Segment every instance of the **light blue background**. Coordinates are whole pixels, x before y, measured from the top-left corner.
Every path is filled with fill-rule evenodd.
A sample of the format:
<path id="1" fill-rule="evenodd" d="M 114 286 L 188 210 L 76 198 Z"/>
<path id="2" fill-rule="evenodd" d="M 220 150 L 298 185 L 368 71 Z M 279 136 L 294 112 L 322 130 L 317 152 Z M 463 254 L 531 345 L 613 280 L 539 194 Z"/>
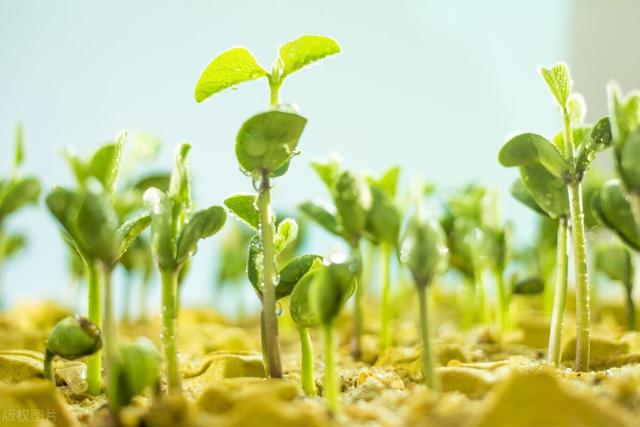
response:
<path id="1" fill-rule="evenodd" d="M 265 81 L 251 83 L 197 105 L 192 90 L 202 70 L 217 53 L 237 44 L 250 48 L 264 66 L 270 66 L 278 45 L 305 33 L 331 35 L 341 43 L 344 54 L 290 77 L 282 92 L 283 101 L 296 103 L 309 119 L 298 156 L 285 178 L 277 182 L 274 199 L 277 206 L 290 208 L 302 198 L 326 195 L 307 164 L 309 159 L 339 151 L 348 166 L 378 172 L 395 163 L 402 166 L 405 179 L 416 172 L 447 190 L 474 180 L 506 190 L 516 174 L 497 165 L 497 151 L 509 133 L 527 129 L 549 134 L 559 125 L 552 102 L 535 70 L 540 65 L 571 59 L 571 3 L 551 0 L 531 2 L 495 1 L 327 1 L 315 2 L 293 1 L 112 1 L 108 2 L 0 0 L 0 172 L 8 174 L 15 122 L 20 119 L 25 127 L 28 155 L 24 170 L 38 173 L 47 189 L 54 184 L 71 184 L 71 177 L 61 156 L 63 146 L 74 145 L 83 153 L 124 129 L 130 131 L 151 130 L 166 142 L 160 165 L 168 168 L 173 144 L 181 140 L 191 141 L 195 197 L 199 204 L 220 203 L 228 193 L 250 190 L 250 183 L 237 169 L 233 147 L 235 133 L 246 117 L 267 107 L 268 95 Z M 69 301 L 63 246 L 54 222 L 43 207 L 28 210 L 9 223 L 11 227 L 30 231 L 30 248 L 6 268 L 3 279 L 12 301 L 53 296 Z M 201 302 L 210 295 L 216 237 L 202 245 L 185 288 L 186 302 Z M 529 236 L 532 216 L 504 194 L 504 213 L 517 222 L 518 232 Z M 323 253 L 336 244 L 319 232 L 313 251 Z"/>

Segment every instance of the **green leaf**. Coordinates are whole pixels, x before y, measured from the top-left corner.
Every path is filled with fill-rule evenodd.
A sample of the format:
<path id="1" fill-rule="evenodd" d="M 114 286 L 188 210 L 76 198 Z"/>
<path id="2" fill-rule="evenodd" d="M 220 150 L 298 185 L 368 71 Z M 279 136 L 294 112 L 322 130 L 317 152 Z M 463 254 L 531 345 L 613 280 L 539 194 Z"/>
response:
<path id="1" fill-rule="evenodd" d="M 579 126 L 573 126 L 571 129 L 572 139 L 574 148 L 579 148 L 592 127 L 588 125 L 583 125 Z M 559 131 L 554 135 L 553 142 L 554 144 L 559 150 L 562 153 L 566 152 L 564 140 L 564 131 Z"/>
<path id="2" fill-rule="evenodd" d="M 595 158 L 598 153 L 611 146 L 612 140 L 610 123 L 608 116 L 601 119 L 593 126 L 590 129 L 584 137 L 583 142 L 581 143 L 576 162 L 576 170 L 580 173 L 585 173 L 590 164 Z"/>
<path id="3" fill-rule="evenodd" d="M 601 243 L 596 244 L 595 258 L 596 260 L 596 268 L 608 276 L 611 280 L 620 282 L 627 286 L 633 286 L 634 274 L 633 261 L 630 251 L 623 245 L 619 243 Z"/>
<path id="4" fill-rule="evenodd" d="M 530 295 L 541 294 L 544 290 L 544 281 L 538 277 L 531 277 L 516 281 L 513 285 L 513 294 L 522 295 Z"/>
<path id="5" fill-rule="evenodd" d="M 513 183 L 511 187 L 510 192 L 513 197 L 524 205 L 541 215 L 547 215 L 547 213 L 543 210 L 540 207 L 531 196 L 520 178 L 517 178 Z"/>
<path id="6" fill-rule="evenodd" d="M 370 188 L 362 177 L 349 171 L 344 171 L 339 177 L 335 187 L 333 195 L 335 204 L 338 214 L 339 221 L 347 239 L 353 244 L 364 233 L 368 216 L 368 212 L 372 204 L 372 197 Z"/>
<path id="7" fill-rule="evenodd" d="M 353 260 L 348 259 L 342 262 L 333 262 L 317 270 L 310 291 L 311 306 L 314 313 L 322 325 L 329 325 L 333 323 L 348 299 L 353 293 L 356 287 Z"/>
<path id="8" fill-rule="evenodd" d="M 567 188 L 563 179 L 555 177 L 539 164 L 533 164 L 520 167 L 520 175 L 524 186 L 537 205 L 550 217 L 555 219 L 568 216 L 569 212 L 569 205 Z"/>
<path id="9" fill-rule="evenodd" d="M 88 164 L 88 173 L 99 181 L 108 194 L 112 194 L 115 190 L 116 185 L 120 170 L 122 153 L 127 134 L 123 132 L 117 136 L 115 142 L 103 145 L 96 150 Z"/>
<path id="10" fill-rule="evenodd" d="M 17 173 L 18 168 L 20 167 L 24 160 L 24 149 L 23 134 L 23 130 L 22 125 L 18 123 L 15 128 L 15 140 L 14 163 L 14 171 Z"/>
<path id="11" fill-rule="evenodd" d="M 118 228 L 117 233 L 119 244 L 118 254 L 116 259 L 120 259 L 139 236 L 151 223 L 151 217 L 147 212 L 127 221 Z"/>
<path id="12" fill-rule="evenodd" d="M 293 289 L 289 303 L 289 308 L 292 319 L 298 328 L 306 328 L 318 326 L 319 320 L 314 311 L 310 292 L 312 288 L 312 284 L 316 276 L 318 268 L 322 268 L 321 262 L 316 262 L 312 268 L 300 279 Z"/>
<path id="13" fill-rule="evenodd" d="M 117 395 L 121 406 L 128 406 L 136 395 L 142 395 L 146 392 L 152 392 L 158 387 L 162 360 L 161 355 L 152 342 L 146 338 L 139 338 L 135 343 L 123 343 L 119 345 L 118 365 L 113 367 L 116 370 L 118 378 L 118 391 Z"/>
<path id="14" fill-rule="evenodd" d="M 211 206 L 211 207 L 197 211 L 191 216 L 181 232 L 178 243 L 177 252 L 177 261 L 179 265 L 195 253 L 197 249 L 197 244 L 199 240 L 207 238 L 217 233 L 223 226 L 226 221 L 226 211 L 221 206 Z"/>
<path id="15" fill-rule="evenodd" d="M 256 196 L 248 194 L 237 194 L 229 197 L 224 200 L 225 206 L 238 218 L 253 229 L 258 231 L 260 227 L 260 212 L 256 206 Z"/>
<path id="16" fill-rule="evenodd" d="M 255 235 L 249 242 L 249 246 L 247 266 L 247 276 L 252 286 L 260 298 L 262 298 L 262 282 L 263 260 L 262 242 L 259 235 Z"/>
<path id="17" fill-rule="evenodd" d="M 444 232 L 439 224 L 434 221 L 427 221 L 414 217 L 410 221 L 401 244 L 400 256 L 401 262 L 407 265 L 415 281 L 417 286 L 428 286 L 436 275 L 444 271 L 448 264 L 448 249 L 446 244 L 447 240 Z"/>
<path id="18" fill-rule="evenodd" d="M 148 212 L 151 216 L 151 245 L 154 256 L 159 267 L 167 270 L 177 268 L 176 254 L 177 248 L 177 238 L 175 228 L 173 212 L 174 208 L 174 201 L 163 192 L 155 188 L 149 188 L 144 194 L 144 202 Z"/>
<path id="19" fill-rule="evenodd" d="M 236 155 L 239 162 L 244 171 L 251 175 L 266 171 L 271 174 L 287 163 L 296 153 L 297 146 L 307 121 L 304 117 L 294 113 L 276 110 L 260 113 L 248 119 L 242 126 L 238 133 L 236 140 Z"/>
<path id="20" fill-rule="evenodd" d="M 640 128 L 639 128 L 629 135 L 624 143 L 619 161 L 618 169 L 627 189 L 633 193 L 640 193 Z"/>
<path id="21" fill-rule="evenodd" d="M 341 50 L 339 44 L 334 40 L 328 37 L 313 35 L 304 35 L 295 40 L 282 45 L 279 50 L 279 58 L 278 62 L 281 67 L 281 79 L 315 62 L 332 55 L 339 53 Z"/>
<path id="22" fill-rule="evenodd" d="M 278 224 L 275 239 L 275 251 L 277 255 L 281 252 L 297 238 L 298 232 L 298 225 L 295 219 L 287 218 Z"/>
<path id="23" fill-rule="evenodd" d="M 501 149 L 499 155 L 499 161 L 504 167 L 523 166 L 535 164 L 540 164 L 556 177 L 561 178 L 570 172 L 570 167 L 555 146 L 545 138 L 539 135 L 531 133 L 525 133 L 516 136 L 507 141 Z"/>
<path id="24" fill-rule="evenodd" d="M 157 173 L 145 176 L 141 178 L 135 183 L 133 187 L 137 190 L 143 193 L 149 188 L 154 187 L 164 192 L 168 192 L 170 183 L 170 174 L 164 173 Z"/>
<path id="25" fill-rule="evenodd" d="M 74 227 L 74 223 L 81 202 L 81 198 L 76 192 L 60 187 L 55 187 L 47 196 L 45 200 L 48 208 L 52 214 L 68 234 L 76 240 L 76 236 Z"/>
<path id="26" fill-rule="evenodd" d="M 595 192 L 591 199 L 593 213 L 604 225 L 614 232 L 627 244 L 636 250 L 640 250 L 640 236 L 636 227 L 631 207 L 626 197 L 620 181 L 614 179 L 606 182 L 602 187 L 599 192 Z"/>
<path id="27" fill-rule="evenodd" d="M 78 186 L 84 188 L 86 184 L 86 181 L 90 173 L 89 170 L 89 165 L 82 161 L 78 156 L 74 148 L 66 147 L 63 153 L 65 159 L 72 171 L 75 179 Z"/>
<path id="28" fill-rule="evenodd" d="M 315 161 L 309 162 L 312 168 L 320 178 L 328 189 L 332 191 L 339 176 L 340 172 L 341 165 L 339 160 L 335 158 L 332 158 L 326 161 Z"/>
<path id="29" fill-rule="evenodd" d="M 4 236 L 0 234 L 0 262 L 5 259 L 11 258 L 26 247 L 27 241 L 26 236 L 21 234 L 15 233 L 14 234 L 4 235 Z"/>
<path id="30" fill-rule="evenodd" d="M 190 143 L 182 142 L 176 148 L 174 155 L 174 163 L 169 185 L 168 195 L 174 202 L 181 211 L 188 211 L 191 206 L 191 180 L 188 168 L 187 157 L 191 147 Z"/>
<path id="31" fill-rule="evenodd" d="M 308 201 L 299 205 L 299 210 L 310 219 L 322 227 L 327 231 L 338 236 L 342 236 L 342 230 L 337 220 L 335 213 L 330 212 L 328 209 L 314 202 Z"/>
<path id="32" fill-rule="evenodd" d="M 628 136 L 633 132 L 640 127 L 640 92 L 631 92 L 624 100 L 620 88 L 617 83 L 612 83 L 607 86 L 609 109 L 609 114 L 612 134 L 617 152 Z"/>
<path id="33" fill-rule="evenodd" d="M 119 243 L 117 238 L 118 222 L 118 218 L 107 198 L 102 194 L 96 194 L 88 192 L 84 196 L 79 206 L 77 218 L 77 231 L 80 238 L 89 255 L 94 258 L 97 258 L 105 262 L 110 263 L 117 259 L 119 247 Z"/>
<path id="34" fill-rule="evenodd" d="M 370 178 L 369 181 L 371 185 L 376 187 L 382 190 L 386 195 L 392 199 L 395 199 L 397 192 L 398 180 L 399 182 L 400 166 L 393 166 L 386 171 L 379 179 Z"/>
<path id="35" fill-rule="evenodd" d="M 211 96 L 226 89 L 234 87 L 239 84 L 245 82 L 268 76 L 267 71 L 262 68 L 250 52 L 244 48 L 238 47 L 227 50 L 216 57 L 205 69 L 197 83 L 195 89 L 195 98 L 197 102 L 201 102 Z"/>
<path id="36" fill-rule="evenodd" d="M 567 101 L 567 108 L 571 124 L 578 124 L 583 122 L 587 110 L 586 103 L 583 96 L 578 93 L 572 93 L 569 97 Z"/>
<path id="37" fill-rule="evenodd" d="M 567 102 L 571 93 L 572 82 L 568 66 L 564 63 L 555 64 L 551 69 L 540 67 L 539 71 L 559 106 L 564 109 L 567 107 Z"/>
<path id="38" fill-rule="evenodd" d="M 366 229 L 368 236 L 374 244 L 383 243 L 396 247 L 399 235 L 401 222 L 401 216 L 400 212 L 389 195 L 379 187 L 371 186 L 372 202 L 371 207 L 367 214 L 366 225 Z"/>
<path id="39" fill-rule="evenodd" d="M 302 278 L 314 265 L 318 261 L 322 261 L 322 257 L 310 254 L 297 257 L 288 262 L 279 272 L 280 279 L 276 288 L 276 299 L 278 300 L 291 294 L 294 289 Z"/>
<path id="40" fill-rule="evenodd" d="M 30 177 L 14 179 L 5 184 L 0 191 L 0 221 L 16 211 L 29 204 L 36 204 L 40 195 L 41 187 L 39 182 L 36 178 Z"/>

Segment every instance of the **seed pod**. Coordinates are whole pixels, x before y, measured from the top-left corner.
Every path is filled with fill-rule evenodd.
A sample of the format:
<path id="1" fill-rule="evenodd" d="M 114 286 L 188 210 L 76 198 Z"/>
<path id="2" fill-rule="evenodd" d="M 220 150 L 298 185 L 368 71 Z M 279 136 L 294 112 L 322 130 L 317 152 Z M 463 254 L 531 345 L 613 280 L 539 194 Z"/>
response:
<path id="1" fill-rule="evenodd" d="M 410 222 L 401 244 L 401 261 L 407 265 L 411 272 L 415 281 L 418 286 L 427 286 L 431 281 L 435 275 L 445 270 L 447 266 L 448 256 L 448 249 L 446 245 L 446 237 L 442 229 L 438 223 L 433 221 L 422 221 L 417 218 L 413 218 Z"/>
<path id="2" fill-rule="evenodd" d="M 66 318 L 57 323 L 47 339 L 46 346 L 47 352 L 53 355 L 59 356 L 65 359 L 72 360 L 93 354 L 102 348 L 102 343 L 101 331 L 98 327 L 87 319 L 78 315 L 74 315 Z"/>

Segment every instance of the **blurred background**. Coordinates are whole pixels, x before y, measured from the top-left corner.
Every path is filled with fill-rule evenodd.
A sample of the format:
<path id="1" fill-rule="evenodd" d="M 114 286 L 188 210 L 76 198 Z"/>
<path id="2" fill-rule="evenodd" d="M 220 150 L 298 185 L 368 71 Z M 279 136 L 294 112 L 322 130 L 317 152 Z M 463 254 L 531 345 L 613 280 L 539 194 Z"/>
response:
<path id="1" fill-rule="evenodd" d="M 232 46 L 247 46 L 266 68 L 276 56 L 278 46 L 303 34 L 323 34 L 339 40 L 344 53 L 288 79 L 282 91 L 282 101 L 297 104 L 309 122 L 301 143 L 302 155 L 295 159 L 286 178 L 277 181 L 273 204 L 291 211 L 302 198 L 328 198 L 307 161 L 339 151 L 348 167 L 379 173 L 393 164 L 400 164 L 405 185 L 417 173 L 445 192 L 475 180 L 501 190 L 504 215 L 514 221 L 519 240 L 529 238 L 535 215 L 512 201 L 507 191 L 516 173 L 498 166 L 496 152 L 509 134 L 526 129 L 551 136 L 560 125 L 558 115 L 536 68 L 563 60 L 571 65 L 576 89 L 586 97 L 590 122 L 606 112 L 605 84 L 615 78 L 625 90 L 640 87 L 640 55 L 635 54 L 640 36 L 640 3 L 633 0 L 445 1 L 243 1 L 229 2 L 207 1 L 160 2 L 148 0 L 107 2 L 0 0 L 0 175 L 10 174 L 14 123 L 24 123 L 27 158 L 23 171 L 38 174 L 47 189 L 55 184 L 72 185 L 72 177 L 61 155 L 64 146 L 75 146 L 81 154 L 114 137 L 119 130 L 152 132 L 164 141 L 162 154 L 151 170 L 169 169 L 173 145 L 184 139 L 193 143 L 191 162 L 196 202 L 201 205 L 220 203 L 227 194 L 252 190 L 250 181 L 238 171 L 233 148 L 236 131 L 246 118 L 268 106 L 267 84 L 258 80 L 197 105 L 192 92 L 201 72 L 216 54 Z M 56 224 L 43 206 L 26 210 L 11 221 L 9 227 L 29 232 L 29 248 L 3 270 L 2 285 L 10 303 L 43 297 L 69 301 L 66 252 Z M 187 304 L 211 302 L 220 237 L 202 243 L 182 295 Z M 323 254 L 339 244 L 315 228 L 309 250 Z"/>

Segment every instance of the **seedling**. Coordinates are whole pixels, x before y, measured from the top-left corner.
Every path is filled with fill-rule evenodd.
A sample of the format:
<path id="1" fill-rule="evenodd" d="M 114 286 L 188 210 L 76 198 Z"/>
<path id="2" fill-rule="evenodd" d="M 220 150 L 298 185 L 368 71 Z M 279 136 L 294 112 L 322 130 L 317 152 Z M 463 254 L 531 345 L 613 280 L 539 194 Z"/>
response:
<path id="1" fill-rule="evenodd" d="M 547 363 L 556 366 L 560 366 L 563 323 L 566 302 L 568 266 L 567 242 L 568 238 L 568 222 L 570 213 L 568 196 L 563 179 L 556 177 L 538 164 L 520 166 L 520 179 L 516 180 L 511 189 L 512 196 L 529 208 L 540 214 L 548 217 L 557 222 L 556 253 L 556 278 L 551 322 L 547 358 Z"/>
<path id="2" fill-rule="evenodd" d="M 333 255 L 330 262 L 326 262 L 323 268 L 316 271 L 310 290 L 310 299 L 312 311 L 321 325 L 323 338 L 325 366 L 323 392 L 328 407 L 331 412 L 336 413 L 339 408 L 339 398 L 340 386 L 337 375 L 335 364 L 336 345 L 335 338 L 335 323 L 340 312 L 349 297 L 354 293 L 356 286 L 356 277 L 361 268 L 359 259 L 351 260 L 342 255 Z"/>
<path id="3" fill-rule="evenodd" d="M 374 244 L 381 248 L 382 266 L 381 322 L 380 335 L 380 350 L 384 351 L 392 345 L 392 338 L 391 323 L 392 319 L 391 296 L 390 263 L 393 252 L 397 254 L 399 234 L 401 222 L 401 214 L 395 202 L 398 180 L 400 169 L 392 166 L 380 179 L 368 178 L 372 199 L 372 203 L 367 215 L 366 230 L 368 239 Z"/>
<path id="4" fill-rule="evenodd" d="M 148 189 L 144 195 L 144 202 L 151 218 L 151 240 L 153 255 L 161 276 L 162 288 L 162 339 L 165 361 L 165 372 L 170 394 L 181 394 L 181 381 L 178 364 L 176 340 L 177 328 L 178 290 L 179 274 L 191 257 L 196 253 L 198 242 L 215 234 L 221 229 L 226 220 L 226 213 L 223 207 L 215 206 L 193 211 L 192 207 L 190 175 L 186 158 L 192 145 L 186 143 L 182 143 L 177 146 L 174 157 L 174 163 L 168 193 L 154 187 Z"/>
<path id="5" fill-rule="evenodd" d="M 439 387 L 437 379 L 434 373 L 434 363 L 433 353 L 429 336 L 428 291 L 433 280 L 436 275 L 446 270 L 448 263 L 448 249 L 446 245 L 446 236 L 440 225 L 434 221 L 428 221 L 420 217 L 420 207 L 418 211 L 410 221 L 401 243 L 401 261 L 407 266 L 411 273 L 418 291 L 419 313 L 419 321 L 422 345 L 422 362 L 425 384 L 436 391 Z"/>
<path id="6" fill-rule="evenodd" d="M 87 319 L 78 315 L 74 315 L 63 319 L 57 323 L 47 338 L 44 359 L 44 376 L 55 383 L 55 379 L 53 371 L 53 361 L 56 356 L 69 360 L 73 360 L 94 354 L 100 350 L 102 346 L 102 338 L 100 329 L 94 324 Z"/>
<path id="7" fill-rule="evenodd" d="M 585 173 L 599 152 L 611 145 L 612 137 L 608 118 L 601 119 L 593 126 L 579 126 L 585 111 L 584 102 L 581 96 L 571 91 L 572 82 L 567 64 L 555 64 L 551 69 L 541 68 L 540 72 L 560 110 L 563 123 L 563 131 L 552 142 L 540 135 L 532 133 L 520 134 L 507 141 L 500 151 L 499 160 L 504 167 L 534 167 L 538 170 L 546 172 L 547 176 L 561 179 L 568 192 L 569 209 L 571 226 L 576 295 L 577 335 L 575 368 L 581 372 L 589 369 L 590 328 L 589 278 L 586 248 L 584 214 L 582 196 L 582 181 Z"/>
<path id="8" fill-rule="evenodd" d="M 134 343 L 120 343 L 117 369 L 118 373 L 118 384 L 117 395 L 118 405 L 121 407 L 129 405 L 135 396 L 144 394 L 150 391 L 155 396 L 159 390 L 159 381 L 161 361 L 162 360 L 160 354 L 151 341 L 145 338 L 140 338 Z"/>
<path id="9" fill-rule="evenodd" d="M 110 198 L 114 193 L 120 169 L 122 151 L 126 135 L 122 134 L 117 137 L 115 142 L 106 144 L 98 148 L 87 163 L 80 161 L 74 156 L 67 156 L 80 185 L 80 189 L 74 190 L 56 187 L 47 195 L 46 202 L 49 210 L 61 225 L 64 237 L 82 259 L 85 265 L 89 291 L 88 311 L 88 319 L 104 331 L 106 359 L 108 366 L 114 364 L 117 350 L 113 315 L 111 283 L 112 270 L 138 236 L 148 227 L 151 220 L 149 215 L 143 214 L 121 223 Z M 97 353 L 88 359 L 87 378 L 90 393 L 97 395 L 101 388 L 101 355 Z M 108 383 L 108 393 L 115 391 L 115 378 L 111 369 L 107 369 Z"/>
<path id="10" fill-rule="evenodd" d="M 15 147 L 13 163 L 13 171 L 11 176 L 0 180 L 0 282 L 1 284 L 2 266 L 7 260 L 17 254 L 26 246 L 27 242 L 26 236 L 20 233 L 5 231 L 5 225 L 6 219 L 27 205 L 37 203 L 41 189 L 40 184 L 36 178 L 29 176 L 22 176 L 20 168 L 24 160 L 24 148 L 22 128 L 19 124 L 16 128 L 15 139 Z M 3 308 L 3 299 L 0 293 L 0 308 Z"/>
<path id="11" fill-rule="evenodd" d="M 344 239 L 351 249 L 350 257 L 357 261 L 354 265 L 361 269 L 361 255 L 360 242 L 366 232 L 367 222 L 372 203 L 371 189 L 362 176 L 347 170 L 342 170 L 338 161 L 333 159 L 327 162 L 312 162 L 312 166 L 329 191 L 335 206 L 327 206 L 311 201 L 304 202 L 298 207 L 302 212 L 327 231 Z M 351 347 L 352 356 L 358 360 L 361 355 L 361 341 L 363 329 L 363 302 L 362 269 L 356 271 L 356 286 L 354 302 L 354 310 L 353 333 Z"/>
<path id="12" fill-rule="evenodd" d="M 596 247 L 595 256 L 597 269 L 606 275 L 610 280 L 619 282 L 624 286 L 627 324 L 627 328 L 632 331 L 636 330 L 636 321 L 635 306 L 633 298 L 633 287 L 635 275 L 632 256 L 628 248 L 618 242 L 609 242 L 607 243 L 599 243 Z"/>
<path id="13" fill-rule="evenodd" d="M 629 199 L 637 228 L 640 234 L 640 165 L 637 160 L 640 156 L 640 92 L 634 91 L 625 98 L 621 97 L 621 92 L 617 84 L 613 83 L 608 86 L 609 102 L 609 116 L 611 123 L 611 130 L 613 138 L 614 158 L 617 171 Z"/>
<path id="14" fill-rule="evenodd" d="M 280 106 L 280 89 L 287 76 L 317 61 L 340 52 L 340 47 L 334 40 L 321 36 L 305 35 L 280 47 L 278 57 L 269 72 L 262 67 L 246 48 L 233 48 L 222 53 L 212 61 L 202 74 L 195 88 L 195 101 L 200 102 L 217 93 L 247 81 L 263 78 L 268 80 L 270 92 L 270 110 L 251 117 L 243 124 L 236 138 L 236 155 L 242 171 L 252 178 L 258 196 L 255 204 L 257 215 L 252 218 L 253 223 L 259 231 L 263 262 L 262 281 L 262 316 L 264 324 L 263 345 L 269 376 L 277 378 L 282 377 L 276 310 L 276 277 L 275 222 L 271 206 L 271 179 L 285 174 L 293 157 L 297 152 L 298 143 L 307 120 L 288 107 Z"/>

